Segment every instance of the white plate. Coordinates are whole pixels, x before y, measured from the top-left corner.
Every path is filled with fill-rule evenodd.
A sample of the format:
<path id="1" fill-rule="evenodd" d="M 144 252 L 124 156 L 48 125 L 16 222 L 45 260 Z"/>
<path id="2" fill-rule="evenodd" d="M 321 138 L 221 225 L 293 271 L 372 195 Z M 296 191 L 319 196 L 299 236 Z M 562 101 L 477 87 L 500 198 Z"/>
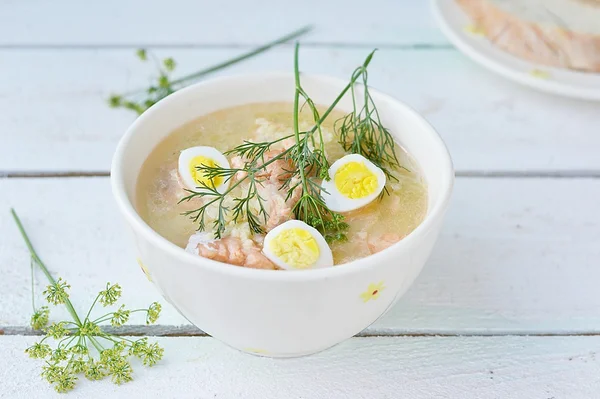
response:
<path id="1" fill-rule="evenodd" d="M 468 32 L 466 28 L 472 25 L 472 21 L 462 10 L 454 0 L 432 0 L 432 6 L 433 12 L 443 32 L 456 47 L 473 60 L 494 72 L 522 84 L 542 91 L 575 98 L 600 101 L 600 73 L 586 73 L 557 68 L 548 67 L 523 60 L 512 55 L 495 46 L 486 37 Z"/>

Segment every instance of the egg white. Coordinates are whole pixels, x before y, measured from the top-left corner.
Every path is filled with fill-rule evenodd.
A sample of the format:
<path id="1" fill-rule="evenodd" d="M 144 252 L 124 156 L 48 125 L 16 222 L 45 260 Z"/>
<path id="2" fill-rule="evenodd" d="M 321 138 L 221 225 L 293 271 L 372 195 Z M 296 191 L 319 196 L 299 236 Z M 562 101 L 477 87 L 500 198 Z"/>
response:
<path id="1" fill-rule="evenodd" d="M 384 188 L 386 183 L 386 175 L 382 170 L 362 155 L 356 154 L 349 154 L 339 159 L 332 164 L 328 172 L 330 177 L 330 181 L 324 180 L 321 185 L 322 189 L 321 195 L 326 205 L 331 211 L 338 212 L 348 212 L 363 207 L 370 203 L 378 197 Z M 364 163 L 368 170 L 372 172 L 377 177 L 377 186 L 374 192 L 362 198 L 352 199 L 345 196 L 336 187 L 334 180 L 335 175 L 341 167 L 350 162 L 355 162 Z"/>
<path id="2" fill-rule="evenodd" d="M 316 229 L 301 221 L 297 220 L 289 220 L 276 227 L 265 236 L 263 247 L 263 252 L 266 257 L 279 267 L 286 270 L 308 270 L 312 269 L 330 267 L 334 265 L 332 252 L 325 239 Z M 308 268 L 300 269 L 286 263 L 270 250 L 270 244 L 274 238 L 284 231 L 289 229 L 293 229 L 298 228 L 307 231 L 315 240 L 319 249 L 319 256 L 316 262 Z"/>
<path id="3" fill-rule="evenodd" d="M 189 168 L 190 163 L 196 156 L 202 156 L 213 160 L 219 167 L 229 169 L 230 165 L 226 157 L 215 148 L 207 146 L 194 146 L 181 151 L 178 162 L 178 171 L 182 184 L 188 189 L 193 190 L 198 189 L 198 185 L 191 174 Z M 224 179 L 222 183 L 215 187 L 218 192 L 222 193 L 226 191 L 229 186 L 230 181 Z"/>

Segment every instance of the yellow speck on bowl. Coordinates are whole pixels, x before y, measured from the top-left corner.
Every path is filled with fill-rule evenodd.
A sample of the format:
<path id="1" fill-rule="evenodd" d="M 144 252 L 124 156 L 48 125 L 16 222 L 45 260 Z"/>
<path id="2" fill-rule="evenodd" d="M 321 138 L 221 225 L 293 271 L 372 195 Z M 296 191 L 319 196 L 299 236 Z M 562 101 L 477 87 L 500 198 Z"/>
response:
<path id="1" fill-rule="evenodd" d="M 381 281 L 378 283 L 373 283 L 369 284 L 367 290 L 364 292 L 360 294 L 360 297 L 365 303 L 371 300 L 375 300 L 380 297 L 381 292 L 385 289 L 384 283 L 385 282 Z"/>

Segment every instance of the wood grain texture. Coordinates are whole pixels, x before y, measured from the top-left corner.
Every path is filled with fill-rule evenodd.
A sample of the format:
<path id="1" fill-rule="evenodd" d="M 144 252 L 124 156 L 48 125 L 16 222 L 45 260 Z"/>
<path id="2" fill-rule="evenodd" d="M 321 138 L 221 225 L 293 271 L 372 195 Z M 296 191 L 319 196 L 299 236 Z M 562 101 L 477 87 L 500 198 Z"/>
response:
<path id="1" fill-rule="evenodd" d="M 243 354 L 207 337 L 157 339 L 165 349 L 165 359 L 152 369 L 134 364 L 134 381 L 117 387 L 108 381 L 92 382 L 82 379 L 69 398 L 122 398 L 137 397 L 142 391 L 145 398 L 295 398 L 397 398 L 416 399 L 433 398 L 460 399 L 468 397 L 481 399 L 550 398 L 588 399 L 595 397 L 600 389 L 600 360 L 596 357 L 600 347 L 600 337 L 434 337 L 420 338 L 404 337 L 354 338 L 320 354 L 296 359 L 272 359 Z M 0 368 L 1 392 L 9 398 L 58 397 L 44 381 L 36 377 L 40 370 L 40 361 L 25 358 L 24 349 L 35 341 L 34 337 L 0 337 L 0 357 L 12 366 Z"/>
<path id="2" fill-rule="evenodd" d="M 600 114 L 597 104 L 551 97 L 511 84 L 484 71 L 454 51 L 420 51 L 380 50 L 372 63 L 370 78 L 374 86 L 406 102 L 427 117 L 447 142 L 459 173 L 468 172 L 524 171 L 534 173 L 587 173 L 600 170 L 600 158 L 596 155 L 600 144 Z M 118 140 L 135 117 L 131 112 L 109 109 L 105 99 L 115 90 L 128 90 L 147 86 L 149 77 L 155 73 L 152 65 L 139 62 L 131 50 L 67 51 L 45 51 L 21 50 L 12 52 L 0 62 L 0 140 L 0 173 L 42 172 L 106 172 Z M 347 77 L 366 55 L 368 49 L 347 49 L 303 48 L 301 55 L 302 71 Z M 173 55 L 179 63 L 181 74 L 196 70 L 239 53 L 236 49 L 162 51 L 156 52 L 160 56 Z M 223 74 L 277 70 L 291 70 L 292 52 L 290 48 L 279 48 L 227 70 Z"/>
<path id="3" fill-rule="evenodd" d="M 51 2 L 33 1 L 28 2 L 5 1 L 2 6 L 3 23 L 0 27 L 0 46 L 21 46 L 25 45 L 46 46 L 115 46 L 186 45 L 262 44 L 305 24 L 315 24 L 315 32 L 305 39 L 317 43 L 356 43 L 385 44 L 446 43 L 429 14 L 428 2 L 424 1 L 402 0 L 374 0 L 368 4 L 352 1 L 328 1 L 308 0 L 301 2 L 290 2 L 274 0 L 240 1 L 209 1 L 175 0 L 169 2 L 136 0 L 132 1 L 107 0 L 96 4 L 84 4 L 75 0 L 59 0 Z"/>
<path id="4" fill-rule="evenodd" d="M 592 212 L 600 195 L 600 179 L 496 179 L 464 178 L 458 180 L 446 223 L 432 257 L 413 286 L 396 307 L 367 330 L 368 334 L 442 333 L 446 334 L 581 333 L 600 332 L 600 295 L 597 289 L 600 272 L 597 261 L 600 257 L 600 213 Z M 107 178 L 85 178 L 55 179 L 0 179 L 0 209 L 5 209 L 0 218 L 0 292 L 11 293 L 2 298 L 0 310 L 0 326 L 27 326 L 31 307 L 27 252 L 8 212 L 9 205 L 16 207 L 40 254 L 50 268 L 71 282 L 74 301 L 83 309 L 92 299 L 92 294 L 102 289 L 105 281 L 117 281 L 123 286 L 125 303 L 132 307 L 140 307 L 160 298 L 138 267 L 122 221 L 113 203 Z M 160 323 L 164 325 L 188 324 L 180 315 L 166 304 Z M 38 280 L 38 293 L 46 283 Z M 132 323 L 141 324 L 144 320 L 134 319 Z"/>

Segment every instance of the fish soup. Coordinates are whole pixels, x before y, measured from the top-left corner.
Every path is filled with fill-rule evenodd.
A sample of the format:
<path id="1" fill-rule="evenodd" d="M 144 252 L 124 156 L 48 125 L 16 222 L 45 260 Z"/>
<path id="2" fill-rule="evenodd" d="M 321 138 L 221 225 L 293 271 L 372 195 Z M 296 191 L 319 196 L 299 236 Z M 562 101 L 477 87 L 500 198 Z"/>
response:
<path id="1" fill-rule="evenodd" d="M 427 189 L 415 163 L 400 145 L 393 144 L 398 165 L 380 165 L 340 144 L 340 122 L 346 114 L 334 109 L 308 140 L 301 142 L 315 125 L 313 114 L 304 106 L 298 116 L 298 135 L 294 128 L 293 105 L 286 102 L 249 104 L 226 109 L 202 116 L 175 130 L 153 150 L 143 165 L 137 182 L 136 197 L 137 211 L 150 227 L 166 239 L 194 254 L 225 263 L 251 268 L 295 270 L 341 265 L 380 251 L 401 240 L 419 225 L 427 213 Z"/>

